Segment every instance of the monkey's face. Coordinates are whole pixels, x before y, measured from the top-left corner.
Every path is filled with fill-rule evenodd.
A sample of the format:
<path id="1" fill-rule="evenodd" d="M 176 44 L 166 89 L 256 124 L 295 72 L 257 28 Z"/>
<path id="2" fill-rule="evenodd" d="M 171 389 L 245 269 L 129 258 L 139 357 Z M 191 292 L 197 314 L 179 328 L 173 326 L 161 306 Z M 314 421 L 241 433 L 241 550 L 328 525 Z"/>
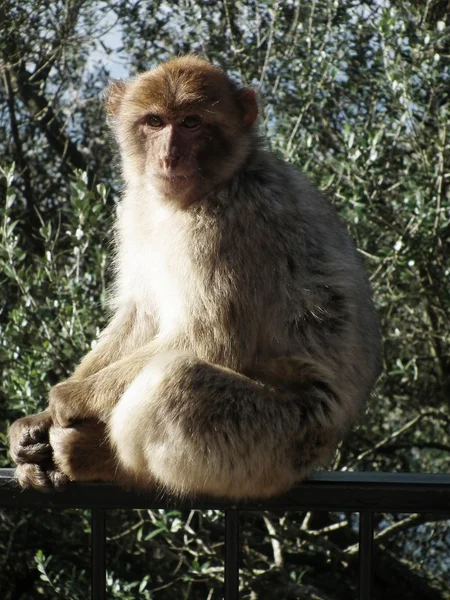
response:
<path id="1" fill-rule="evenodd" d="M 142 161 L 145 175 L 151 180 L 152 184 L 165 194 L 175 195 L 182 194 L 189 189 L 203 189 L 214 174 L 210 164 L 211 156 L 225 156 L 232 150 L 225 136 L 213 131 L 213 126 L 205 117 L 200 107 L 193 107 L 196 112 L 159 110 L 155 112 L 149 112 L 142 119 L 138 127 L 139 152 L 142 156 Z"/>
<path id="2" fill-rule="evenodd" d="M 251 129 L 258 112 L 254 92 L 250 90 L 239 90 L 221 70 L 196 57 L 186 57 L 175 59 L 127 83 L 117 82 L 110 85 L 107 97 L 107 110 L 113 118 L 122 152 L 126 178 L 157 189 L 162 195 L 173 200 L 194 200 L 229 178 L 242 164 L 248 153 Z"/>

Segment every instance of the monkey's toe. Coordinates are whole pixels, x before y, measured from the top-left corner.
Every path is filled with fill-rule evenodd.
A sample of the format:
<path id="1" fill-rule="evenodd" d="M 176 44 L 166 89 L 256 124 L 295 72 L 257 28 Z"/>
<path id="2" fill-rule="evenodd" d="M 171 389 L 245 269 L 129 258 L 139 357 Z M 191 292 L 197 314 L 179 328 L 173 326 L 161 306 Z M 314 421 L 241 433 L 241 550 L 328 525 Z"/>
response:
<path id="1" fill-rule="evenodd" d="M 53 468 L 45 470 L 40 466 L 36 464 L 20 464 L 16 469 L 15 474 L 18 482 L 21 487 L 25 489 L 34 489 L 41 492 L 48 493 L 55 491 L 62 491 L 67 483 L 67 477 L 62 473 Z"/>
<path id="2" fill-rule="evenodd" d="M 46 472 L 48 477 L 53 486 L 53 489 L 58 492 L 63 491 L 68 483 L 69 479 L 66 474 L 56 469 L 50 471 Z"/>
<path id="3" fill-rule="evenodd" d="M 18 464 L 31 463 L 36 464 L 43 463 L 50 460 L 52 455 L 52 450 L 50 445 L 47 441 L 43 443 L 38 443 L 22 444 L 12 452 L 13 459 Z"/>

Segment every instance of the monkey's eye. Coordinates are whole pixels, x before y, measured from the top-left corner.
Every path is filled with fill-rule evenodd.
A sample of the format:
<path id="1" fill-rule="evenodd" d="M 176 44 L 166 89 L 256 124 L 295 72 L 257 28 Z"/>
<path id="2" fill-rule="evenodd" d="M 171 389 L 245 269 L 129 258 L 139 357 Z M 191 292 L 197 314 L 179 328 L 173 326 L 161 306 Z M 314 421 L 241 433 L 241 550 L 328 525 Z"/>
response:
<path id="1" fill-rule="evenodd" d="M 201 121 L 200 117 L 196 115 L 189 115 L 183 120 L 182 125 L 183 127 L 190 128 L 192 129 L 197 127 L 200 125 Z"/>
<path id="2" fill-rule="evenodd" d="M 152 114 L 150 114 L 145 117 L 145 124 L 153 128 L 158 128 L 163 126 L 164 124 L 162 120 L 159 116 Z"/>

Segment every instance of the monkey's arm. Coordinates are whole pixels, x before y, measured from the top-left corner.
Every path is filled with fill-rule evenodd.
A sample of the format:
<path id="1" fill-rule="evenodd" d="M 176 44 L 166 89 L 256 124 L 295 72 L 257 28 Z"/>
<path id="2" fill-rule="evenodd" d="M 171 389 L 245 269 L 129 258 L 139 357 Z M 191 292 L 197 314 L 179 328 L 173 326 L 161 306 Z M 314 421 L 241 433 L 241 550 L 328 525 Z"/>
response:
<path id="1" fill-rule="evenodd" d="M 157 364 L 159 355 L 163 363 L 174 352 L 170 352 L 157 341 L 152 341 L 110 365 L 80 380 L 71 379 L 55 386 L 51 391 L 49 397 L 49 409 L 58 425 L 64 427 L 87 418 L 96 418 L 106 421 L 122 395 L 147 364 L 151 361 L 153 365 Z M 326 368 L 307 356 L 294 356 L 290 357 L 281 357 L 259 363 L 247 373 L 249 377 L 265 383 L 274 385 L 286 391 L 295 390 L 297 386 L 301 386 L 307 381 L 331 381 L 332 375 Z"/>
<path id="2" fill-rule="evenodd" d="M 88 418 L 95 418 L 105 421 L 125 390 L 137 376 L 151 358 L 163 350 L 157 341 L 152 341 L 115 362 L 80 379 L 74 376 L 52 388 L 49 395 L 49 410 L 55 422 L 61 427 L 65 427 Z"/>
<path id="3" fill-rule="evenodd" d="M 50 442 L 49 435 L 50 430 L 61 429 L 53 427 L 55 420 L 51 410 L 48 408 L 43 412 L 16 420 L 11 426 L 8 433 L 11 458 L 17 465 L 15 475 L 21 486 L 25 488 L 30 487 L 44 491 L 63 489 L 68 478 L 54 462 L 53 450 Z M 105 331 L 97 346 L 86 356 L 69 380 L 61 385 L 77 386 L 114 360 L 120 352 L 120 345 L 125 336 L 121 336 L 121 332 L 126 326 L 126 321 L 121 316 L 112 321 Z M 75 437 L 69 432 L 61 434 L 66 442 L 74 439 L 78 442 L 82 437 L 77 430 Z M 82 434 L 86 433 L 83 428 Z"/>
<path id="4" fill-rule="evenodd" d="M 136 309 L 133 303 L 122 307 L 117 311 L 107 326 L 102 332 L 98 341 L 94 348 L 84 357 L 79 365 L 71 376 L 69 380 L 82 380 L 96 373 L 112 363 L 116 362 L 122 355 L 128 351 L 133 338 L 136 320 Z"/>
<path id="5" fill-rule="evenodd" d="M 136 327 L 136 309 L 134 305 L 126 305 L 119 310 L 102 333 L 97 344 L 83 359 L 69 379 L 53 387 L 49 395 L 50 412 L 56 419 L 56 423 L 61 426 L 66 426 L 70 423 L 92 417 L 99 418 L 104 404 L 114 403 L 114 397 L 127 383 L 127 370 L 132 377 L 135 371 L 134 364 L 139 368 L 139 360 L 142 350 L 133 350 L 139 341 L 139 331 L 144 331 L 149 339 L 155 334 L 154 324 L 147 318 L 145 326 Z M 144 354 L 148 355 L 149 350 L 144 350 Z M 60 409 L 55 409 L 56 403 Z"/>
<path id="6" fill-rule="evenodd" d="M 9 430 L 10 453 L 14 461 L 18 466 L 16 474 L 23 486 L 30 485 L 44 489 L 48 489 L 63 485 L 63 478 L 58 475 L 52 460 L 52 451 L 49 440 L 49 430 L 53 423 L 51 411 L 47 408 L 44 412 L 19 419 L 12 424 Z M 125 352 L 133 341 L 133 335 L 136 317 L 134 305 L 129 304 L 119 309 L 101 335 L 99 341 L 93 350 L 87 354 L 69 380 L 72 382 L 81 381 L 94 374 L 116 360 Z"/>

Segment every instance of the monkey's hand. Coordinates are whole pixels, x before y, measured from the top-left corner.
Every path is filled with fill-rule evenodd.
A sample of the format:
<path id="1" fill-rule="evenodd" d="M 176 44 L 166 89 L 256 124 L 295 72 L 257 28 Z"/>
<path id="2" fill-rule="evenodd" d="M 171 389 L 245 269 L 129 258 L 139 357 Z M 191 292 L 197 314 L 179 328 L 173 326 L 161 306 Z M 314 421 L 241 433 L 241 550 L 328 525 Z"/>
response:
<path id="1" fill-rule="evenodd" d="M 10 452 L 14 462 L 18 465 L 16 469 L 16 477 L 20 485 L 24 488 L 33 488 L 45 492 L 63 489 L 67 481 L 67 477 L 56 468 L 52 459 L 52 450 L 49 440 L 49 429 L 52 424 L 51 414 L 47 410 L 41 413 L 19 419 L 12 424 L 9 430 Z"/>
<path id="2" fill-rule="evenodd" d="M 51 389 L 49 396 L 49 409 L 55 425 L 66 427 L 91 418 L 106 422 L 109 416 L 127 387 L 135 378 L 141 370 L 156 353 L 153 343 L 136 350 L 129 355 L 101 370 L 82 379 L 71 377 L 66 381 L 58 384 Z"/>
<path id="3" fill-rule="evenodd" d="M 89 402 L 92 397 L 92 386 L 89 386 L 89 378 L 82 380 L 78 380 L 70 379 L 55 386 L 50 390 L 48 408 L 55 426 L 65 428 L 96 415 L 94 409 L 94 402 Z"/>
<path id="4" fill-rule="evenodd" d="M 58 384 L 49 392 L 49 409 L 55 425 L 66 427 L 91 418 L 106 422 L 123 393 L 149 361 L 153 357 L 166 350 L 159 341 L 150 343 L 137 349 L 130 354 L 103 369 L 84 378 L 79 379 L 76 374 L 64 382 Z"/>

